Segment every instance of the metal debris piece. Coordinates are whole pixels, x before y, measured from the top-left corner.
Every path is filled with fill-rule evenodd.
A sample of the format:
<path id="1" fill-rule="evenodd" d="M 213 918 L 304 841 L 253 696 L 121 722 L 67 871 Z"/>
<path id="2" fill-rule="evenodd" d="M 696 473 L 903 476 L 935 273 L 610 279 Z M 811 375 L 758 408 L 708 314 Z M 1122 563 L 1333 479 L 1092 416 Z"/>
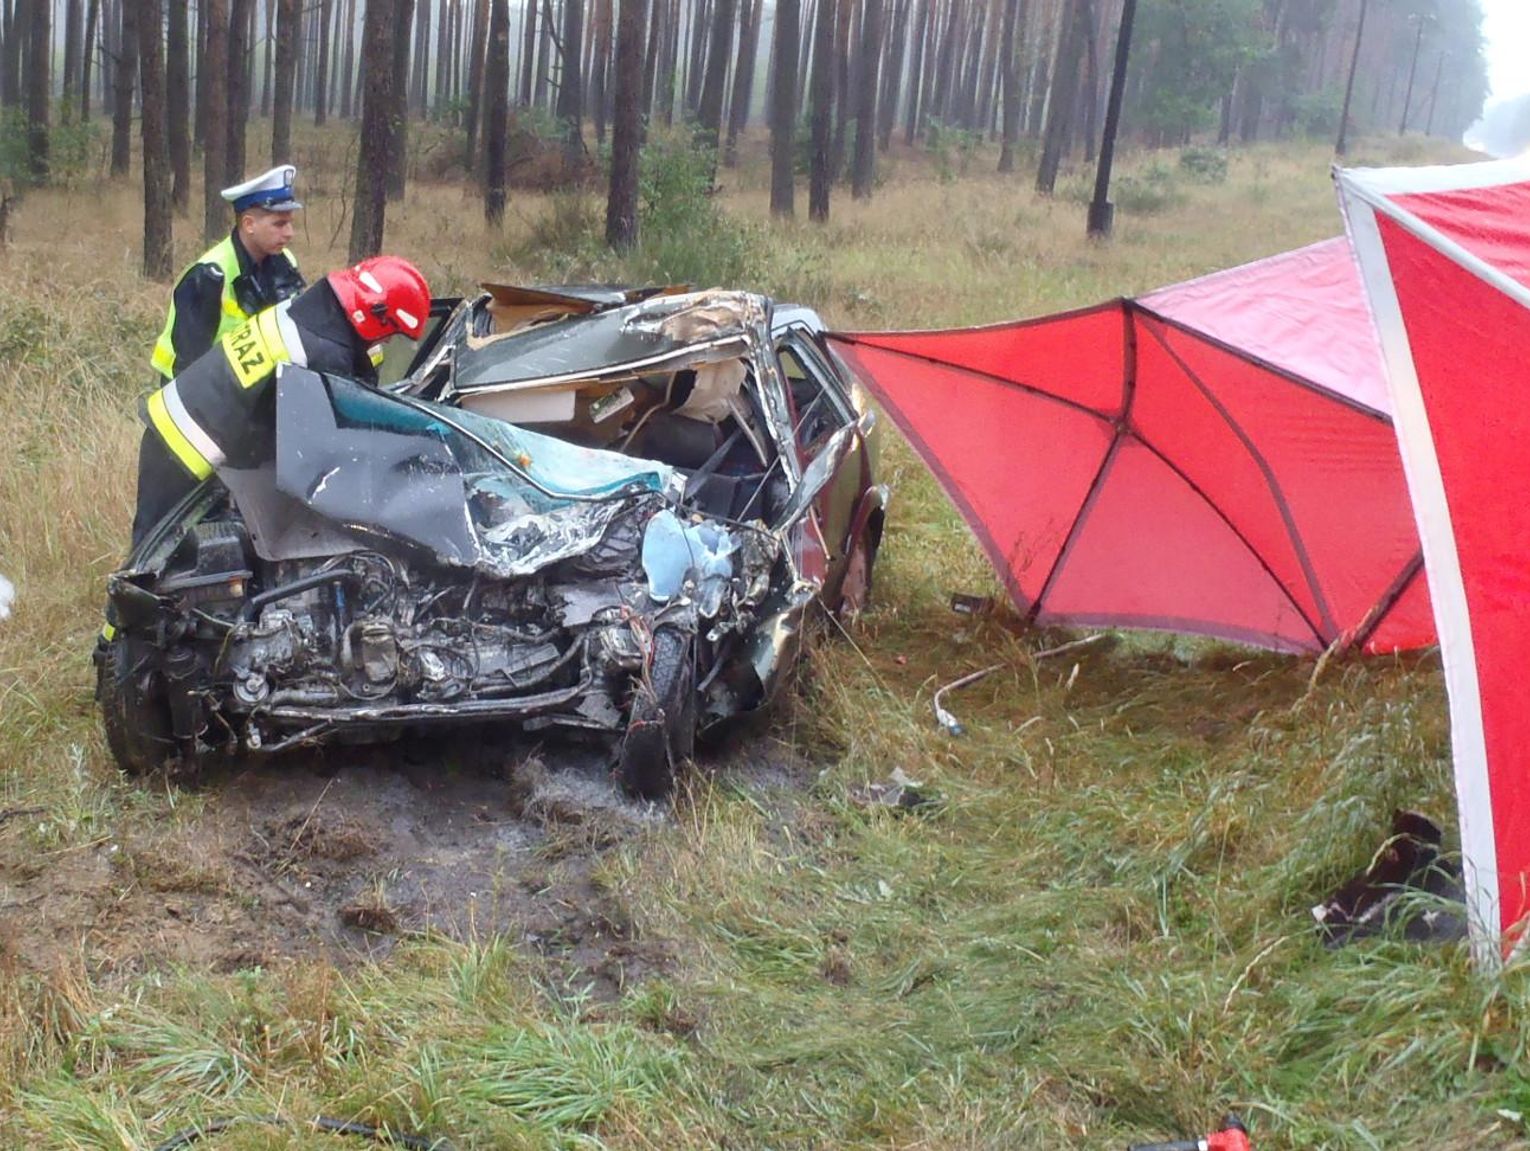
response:
<path id="1" fill-rule="evenodd" d="M 868 784 L 850 791 L 851 801 L 861 807 L 884 807 L 902 811 L 925 809 L 939 803 L 939 796 L 926 788 L 922 782 L 912 779 L 900 768 L 895 768 L 886 782 Z"/>
<path id="2" fill-rule="evenodd" d="M 937 722 L 952 736 L 959 736 L 965 733 L 965 728 L 954 716 L 942 706 L 941 700 L 946 693 L 972 684 L 1003 667 L 1003 664 L 997 664 L 960 678 L 937 690 L 932 701 Z"/>

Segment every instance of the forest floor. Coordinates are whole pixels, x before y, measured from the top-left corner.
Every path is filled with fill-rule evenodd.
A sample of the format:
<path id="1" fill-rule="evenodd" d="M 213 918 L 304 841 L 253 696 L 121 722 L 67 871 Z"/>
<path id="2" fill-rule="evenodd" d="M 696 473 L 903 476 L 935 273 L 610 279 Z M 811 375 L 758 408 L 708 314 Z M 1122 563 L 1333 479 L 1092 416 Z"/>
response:
<path id="1" fill-rule="evenodd" d="M 846 641 L 823 638 L 784 704 L 692 774 L 672 802 L 656 808 L 619 797 L 597 752 L 503 738 L 339 751 L 236 764 L 189 785 L 124 779 L 113 769 L 94 718 L 89 661 L 104 579 L 126 544 L 138 428 L 133 414 L 166 291 L 137 277 L 141 204 L 134 184 L 82 185 L 28 194 L 0 260 L 0 384 L 13 434 L 0 463 L 0 572 L 16 586 L 10 617 L 0 622 L 0 1146 L 142 1149 L 189 1124 L 236 1116 L 339 1117 L 446 1136 L 455 1147 L 1107 1147 L 1205 1132 L 1227 1108 L 1245 1114 L 1259 1148 L 1526 1148 L 1527 971 L 1474 976 L 1464 948 L 1383 938 L 1332 951 L 1317 941 L 1307 908 L 1368 861 L 1397 805 L 1455 824 L 1443 692 L 1434 655 L 1337 661 L 1314 680 L 1311 661 L 1165 637 L 1127 636 L 1055 662 L 1034 654 L 1055 642 L 1006 618 L 953 616 L 950 593 L 1000 594 L 972 538 L 911 452 L 893 442 L 884 474 L 895 495 L 872 604 Z M 838 198 L 828 226 L 768 220 L 762 140 L 721 176 L 711 231 L 668 235 L 649 265 L 615 264 L 588 244 L 598 196 L 517 194 L 504 232 L 488 235 L 473 191 L 430 176 L 445 138 L 418 134 L 410 194 L 389 210 L 388 249 L 418 261 L 441 294 L 489 280 L 717 269 L 816 307 L 839 328 L 922 327 L 987 322 L 1098 302 L 1321 239 L 1342 230 L 1321 146 L 1234 151 L 1224 179 L 1205 182 L 1173 152 L 1126 158 L 1115 239 L 1084 240 L 1085 173 L 1069 173 L 1052 199 L 992 173 L 993 150 L 893 154 L 869 203 Z M 300 133 L 305 202 L 297 248 L 311 276 L 343 259 L 346 135 Z M 929 696 L 942 681 L 994 663 L 1002 670 L 958 697 L 967 737 L 952 741 L 932 723 Z M 333 1136 L 250 1124 L 203 1141 L 218 1148 L 330 1147 Z M 936 799 L 912 812 L 866 802 L 897 769 Z M 1412 140 L 1374 145 L 1375 162 L 1414 162 L 1440 154 Z M 183 220 L 177 252 L 200 250 Z"/>

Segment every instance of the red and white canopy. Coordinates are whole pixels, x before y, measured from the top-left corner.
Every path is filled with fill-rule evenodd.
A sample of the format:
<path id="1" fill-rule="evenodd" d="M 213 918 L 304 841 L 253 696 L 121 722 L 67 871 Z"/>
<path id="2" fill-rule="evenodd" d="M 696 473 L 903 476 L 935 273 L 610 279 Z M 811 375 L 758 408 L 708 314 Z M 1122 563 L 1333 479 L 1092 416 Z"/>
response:
<path id="1" fill-rule="evenodd" d="M 1450 700 L 1453 749 L 1467 890 L 1477 958 L 1490 966 L 1525 939 L 1524 920 L 1530 909 L 1530 549 L 1530 162 L 1519 160 L 1461 166 L 1338 172 L 1340 194 L 1387 367 L 1402 458 L 1423 547 Z"/>
<path id="2" fill-rule="evenodd" d="M 1336 643 L 1383 652 L 1427 645 L 1435 639 L 1418 540 L 1389 411 L 1384 371 L 1355 265 L 1343 237 L 1129 299 L 1033 320 L 948 331 L 843 333 L 832 337 L 971 524 L 1020 611 L 1037 623 L 1155 628 L 1221 637 L 1287 651 L 1320 651 Z"/>

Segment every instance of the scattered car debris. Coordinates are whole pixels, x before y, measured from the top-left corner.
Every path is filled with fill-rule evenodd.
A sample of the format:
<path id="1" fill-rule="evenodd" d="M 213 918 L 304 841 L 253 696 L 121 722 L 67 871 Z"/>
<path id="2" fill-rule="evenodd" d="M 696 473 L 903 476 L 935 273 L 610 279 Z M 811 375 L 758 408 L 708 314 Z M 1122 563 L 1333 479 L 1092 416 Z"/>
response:
<path id="1" fill-rule="evenodd" d="M 955 716 L 944 708 L 941 703 L 942 697 L 949 692 L 975 683 L 1003 667 L 1003 664 L 996 664 L 962 677 L 945 685 L 935 692 L 932 703 L 937 722 L 951 736 L 960 736 L 965 733 L 965 729 Z"/>
<path id="2" fill-rule="evenodd" d="M 288 366 L 275 383 L 275 460 L 254 469 L 225 466 L 155 528 L 108 583 L 112 638 L 99 649 L 98 697 L 110 748 L 123 769 L 140 774 L 173 757 L 192 768 L 206 755 L 277 751 L 341 738 L 380 739 L 428 725 L 495 722 L 605 736 L 626 789 L 649 798 L 664 794 L 699 731 L 765 704 L 798 650 L 806 612 L 818 601 L 832 611 L 866 600 L 888 492 L 875 483 L 874 417 L 853 378 L 823 343 L 815 314 L 746 293 L 494 288 L 476 299 L 436 301 L 431 329 L 404 379 L 386 391 Z"/>
<path id="3" fill-rule="evenodd" d="M 1342 885 L 1327 901 L 1310 909 L 1326 944 L 1336 947 L 1357 938 L 1375 936 L 1392 927 L 1400 927 L 1403 938 L 1415 941 L 1452 941 L 1466 938 L 1466 916 L 1463 885 L 1459 865 L 1441 855 L 1442 833 L 1438 825 L 1420 813 L 1402 810 L 1394 811 L 1391 834 L 1375 853 L 1368 868 Z M 1403 902 L 1409 894 L 1435 896 L 1434 905 L 1404 916 Z"/>
<path id="4" fill-rule="evenodd" d="M 952 593 L 950 599 L 950 608 L 953 613 L 973 616 L 991 614 L 995 606 L 995 602 L 992 596 L 982 596 L 964 593 Z"/>
<path id="5" fill-rule="evenodd" d="M 863 808 L 882 807 L 903 811 L 926 809 L 936 805 L 941 801 L 938 794 L 926 788 L 922 782 L 911 778 L 900 768 L 895 768 L 886 782 L 869 784 L 853 790 L 848 794 L 853 803 Z"/>

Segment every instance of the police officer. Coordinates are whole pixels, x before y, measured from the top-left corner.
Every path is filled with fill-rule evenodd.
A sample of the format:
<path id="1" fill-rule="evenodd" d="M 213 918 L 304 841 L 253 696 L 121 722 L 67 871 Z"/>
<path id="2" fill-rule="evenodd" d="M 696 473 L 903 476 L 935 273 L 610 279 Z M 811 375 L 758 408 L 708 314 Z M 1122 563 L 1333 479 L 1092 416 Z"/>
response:
<path id="1" fill-rule="evenodd" d="M 205 353 L 217 340 L 255 314 L 300 292 L 306 286 L 288 246 L 293 236 L 293 213 L 302 206 L 294 197 L 295 165 L 281 165 L 239 185 L 224 189 L 220 195 L 233 206 L 237 221 L 229 236 L 203 254 L 182 275 L 174 290 L 167 321 L 151 355 L 154 368 L 167 380 Z"/>
<path id="2" fill-rule="evenodd" d="M 332 273 L 297 296 L 267 309 L 229 331 L 212 348 L 147 399 L 147 424 L 140 448 L 137 504 L 132 536 L 135 547 L 154 525 L 221 464 L 250 469 L 271 458 L 274 451 L 274 388 L 269 386 L 283 363 L 375 382 L 374 346 L 397 333 L 417 341 L 423 333 L 430 311 L 429 289 L 423 275 L 408 261 L 383 255 Z"/>

